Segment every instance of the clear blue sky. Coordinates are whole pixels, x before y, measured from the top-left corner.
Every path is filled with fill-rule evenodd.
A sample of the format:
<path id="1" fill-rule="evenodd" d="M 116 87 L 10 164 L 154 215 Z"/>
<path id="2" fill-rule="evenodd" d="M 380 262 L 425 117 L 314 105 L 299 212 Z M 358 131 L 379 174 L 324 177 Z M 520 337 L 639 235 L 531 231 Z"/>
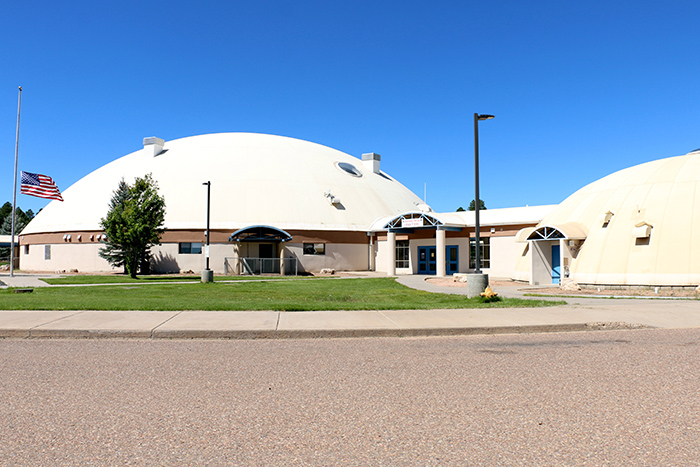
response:
<path id="1" fill-rule="evenodd" d="M 382 154 L 382 168 L 421 197 L 427 183 L 427 201 L 438 211 L 452 211 L 473 199 L 473 112 L 496 114 L 495 120 L 480 123 L 481 195 L 489 208 L 558 203 L 580 187 L 614 171 L 650 160 L 683 154 L 700 147 L 700 59 L 700 4 L 696 1 L 456 1 L 222 1 L 177 2 L 148 0 L 109 2 L 74 0 L 66 2 L 25 0 L 3 4 L 0 33 L 0 203 L 11 200 L 18 85 L 23 87 L 20 139 L 20 170 L 51 175 L 62 190 L 105 163 L 139 149 L 145 136 L 157 136 L 167 140 L 205 133 L 246 131 L 290 136 L 319 143 L 359 157 L 364 151 Z M 18 206 L 36 211 L 48 201 L 18 194 Z"/>

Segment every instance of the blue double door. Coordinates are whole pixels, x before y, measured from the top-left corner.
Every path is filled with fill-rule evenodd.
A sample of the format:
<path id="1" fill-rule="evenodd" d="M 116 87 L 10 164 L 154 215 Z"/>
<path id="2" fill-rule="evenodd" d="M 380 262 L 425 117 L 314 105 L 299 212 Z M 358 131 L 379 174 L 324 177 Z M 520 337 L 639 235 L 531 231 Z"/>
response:
<path id="1" fill-rule="evenodd" d="M 436 275 L 437 259 L 435 246 L 418 246 L 418 274 Z M 458 250 L 458 246 L 454 245 L 450 245 L 445 247 L 446 269 L 446 274 L 453 274 L 459 271 Z"/>

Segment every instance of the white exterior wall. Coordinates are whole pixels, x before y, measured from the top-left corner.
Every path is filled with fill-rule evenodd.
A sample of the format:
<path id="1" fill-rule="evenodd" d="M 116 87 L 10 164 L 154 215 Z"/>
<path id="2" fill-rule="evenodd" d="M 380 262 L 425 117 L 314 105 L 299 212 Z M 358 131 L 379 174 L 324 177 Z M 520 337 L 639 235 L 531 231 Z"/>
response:
<path id="1" fill-rule="evenodd" d="M 522 252 L 522 244 L 516 243 L 514 237 L 490 237 L 490 245 L 491 253 L 490 268 L 484 271 L 489 274 L 491 279 L 498 278 L 508 278 L 512 277 L 515 270 L 517 261 Z"/>
<path id="2" fill-rule="evenodd" d="M 348 271 L 364 271 L 368 270 L 368 244 L 335 244 L 329 243 L 325 244 L 325 255 L 303 255 L 303 244 L 299 243 L 286 243 L 285 247 L 287 251 L 285 257 L 294 257 L 298 259 L 299 263 L 298 265 L 299 271 L 319 271 L 325 268 L 331 268 L 339 271 L 343 270 Z"/>
<path id="3" fill-rule="evenodd" d="M 51 252 L 51 260 L 45 260 L 45 244 L 39 244 L 29 245 L 29 253 L 25 255 L 25 246 L 20 246 L 20 269 L 26 271 L 68 271 L 76 269 L 80 272 L 86 271 L 93 272 L 111 272 L 116 271 L 107 261 L 99 257 L 98 251 L 102 248 L 102 244 L 94 243 L 60 243 L 58 244 L 50 244 Z"/>

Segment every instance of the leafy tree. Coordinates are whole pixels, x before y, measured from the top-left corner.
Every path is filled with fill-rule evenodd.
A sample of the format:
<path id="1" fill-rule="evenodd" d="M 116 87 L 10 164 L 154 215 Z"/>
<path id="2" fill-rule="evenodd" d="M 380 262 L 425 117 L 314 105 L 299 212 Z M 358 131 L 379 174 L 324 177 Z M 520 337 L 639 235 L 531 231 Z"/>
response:
<path id="1" fill-rule="evenodd" d="M 475 204 L 475 200 L 471 200 L 471 201 L 468 208 L 469 211 L 475 211 L 476 209 Z M 485 210 L 487 209 L 483 200 L 480 199 L 479 202 L 480 202 L 479 209 L 481 210 Z"/>
<path id="2" fill-rule="evenodd" d="M 165 199 L 158 194 L 158 187 L 156 181 L 149 174 L 142 178 L 137 177 L 133 185 L 129 185 L 122 179 L 113 194 L 106 217 L 101 219 L 101 226 L 107 237 L 104 247 L 100 250 L 99 255 L 115 267 L 124 267 L 124 272 L 135 278 L 139 269 L 141 273 L 146 273 L 150 262 L 152 246 L 160 244 L 160 237 L 165 230 L 163 226 L 165 214 Z"/>
<path id="3" fill-rule="evenodd" d="M 466 210 L 461 206 L 455 211 L 458 212 L 462 212 Z"/>

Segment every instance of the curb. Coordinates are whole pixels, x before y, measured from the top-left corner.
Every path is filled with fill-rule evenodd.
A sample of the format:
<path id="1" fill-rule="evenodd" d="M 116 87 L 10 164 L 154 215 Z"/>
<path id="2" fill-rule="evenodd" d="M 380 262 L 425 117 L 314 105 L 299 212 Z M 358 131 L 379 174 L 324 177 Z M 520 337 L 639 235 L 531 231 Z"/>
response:
<path id="1" fill-rule="evenodd" d="M 569 332 L 616 330 L 651 329 L 650 326 L 619 322 L 593 322 L 587 323 L 512 326 L 441 328 L 336 330 L 332 329 L 306 330 L 199 330 L 145 331 L 139 330 L 127 331 L 105 330 L 43 330 L 39 329 L 21 330 L 0 330 L 0 338 L 43 339 L 145 339 L 156 340 L 179 339 L 219 339 L 223 340 L 264 339 L 305 339 L 328 338 L 399 337 L 453 336 Z"/>

